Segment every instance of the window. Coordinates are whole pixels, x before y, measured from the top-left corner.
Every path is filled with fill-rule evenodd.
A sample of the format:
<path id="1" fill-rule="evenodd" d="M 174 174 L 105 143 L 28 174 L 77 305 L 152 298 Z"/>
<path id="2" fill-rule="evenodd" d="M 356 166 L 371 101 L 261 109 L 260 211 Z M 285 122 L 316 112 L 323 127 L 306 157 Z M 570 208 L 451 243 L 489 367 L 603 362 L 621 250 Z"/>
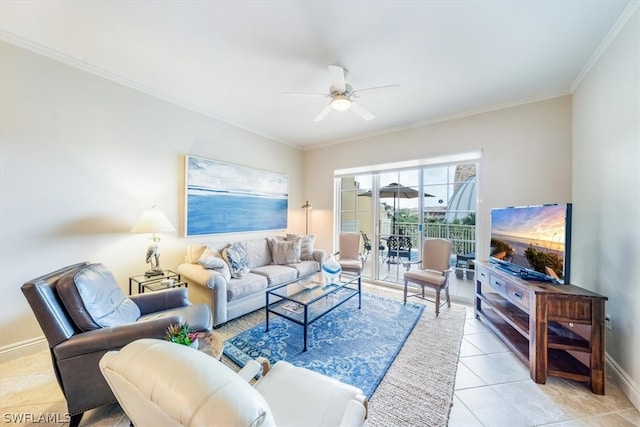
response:
<path id="1" fill-rule="evenodd" d="M 466 255 L 475 252 L 476 238 L 476 194 L 477 172 L 480 159 L 480 152 L 457 155 L 459 161 L 451 162 L 451 156 L 435 159 L 426 159 L 390 165 L 380 165 L 336 172 L 336 182 L 339 195 L 339 208 L 336 213 L 337 233 L 348 231 L 362 233 L 362 251 L 365 261 L 363 276 L 375 280 L 400 283 L 404 272 L 403 262 L 421 259 L 422 239 L 433 237 L 449 238 L 453 243 L 452 265 L 458 254 Z"/>

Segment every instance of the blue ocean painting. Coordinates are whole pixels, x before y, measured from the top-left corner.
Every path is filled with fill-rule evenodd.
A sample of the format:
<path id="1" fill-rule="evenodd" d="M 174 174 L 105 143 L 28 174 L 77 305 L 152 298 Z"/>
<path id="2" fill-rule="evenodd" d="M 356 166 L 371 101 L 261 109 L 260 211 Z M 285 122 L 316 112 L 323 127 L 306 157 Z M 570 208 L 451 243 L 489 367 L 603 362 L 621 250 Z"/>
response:
<path id="1" fill-rule="evenodd" d="M 235 165 L 195 157 L 187 155 L 186 236 L 268 230 L 286 229 L 288 214 L 288 179 L 286 175 Z"/>

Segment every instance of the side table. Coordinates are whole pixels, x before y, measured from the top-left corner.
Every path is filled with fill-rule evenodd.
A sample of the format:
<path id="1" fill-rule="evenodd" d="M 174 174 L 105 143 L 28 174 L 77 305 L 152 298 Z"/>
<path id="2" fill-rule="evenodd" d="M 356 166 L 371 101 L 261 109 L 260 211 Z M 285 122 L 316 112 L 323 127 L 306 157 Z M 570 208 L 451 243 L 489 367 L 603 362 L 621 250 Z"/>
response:
<path id="1" fill-rule="evenodd" d="M 144 293 L 145 289 L 148 289 L 154 291 L 176 287 L 182 286 L 187 287 L 187 283 L 181 282 L 181 275 L 171 270 L 164 270 L 164 274 L 160 275 L 148 277 L 143 274 L 129 277 L 129 295 L 131 295 L 133 290 L 133 284 L 137 285 L 137 294 Z M 162 282 L 164 281 L 168 281 L 172 280 L 171 284 Z"/>

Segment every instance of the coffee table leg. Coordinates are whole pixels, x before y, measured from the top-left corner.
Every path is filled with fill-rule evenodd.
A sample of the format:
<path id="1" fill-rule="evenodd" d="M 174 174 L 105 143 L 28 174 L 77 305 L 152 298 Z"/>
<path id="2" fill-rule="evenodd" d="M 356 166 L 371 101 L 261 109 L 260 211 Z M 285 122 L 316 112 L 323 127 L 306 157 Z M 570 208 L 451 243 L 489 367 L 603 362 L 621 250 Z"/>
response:
<path id="1" fill-rule="evenodd" d="M 307 326 L 305 323 L 304 328 L 304 337 L 303 342 L 304 340 L 303 348 L 303 352 L 306 352 L 307 350 Z"/>
<path id="2" fill-rule="evenodd" d="M 303 352 L 307 352 L 307 337 L 308 319 L 308 315 L 307 306 L 305 306 L 304 309 L 304 316 L 303 345 Z"/>
<path id="3" fill-rule="evenodd" d="M 269 295 L 270 294 L 266 293 L 266 304 L 265 308 L 266 316 L 266 320 L 265 325 L 266 323 L 266 332 L 268 332 L 269 328 Z"/>

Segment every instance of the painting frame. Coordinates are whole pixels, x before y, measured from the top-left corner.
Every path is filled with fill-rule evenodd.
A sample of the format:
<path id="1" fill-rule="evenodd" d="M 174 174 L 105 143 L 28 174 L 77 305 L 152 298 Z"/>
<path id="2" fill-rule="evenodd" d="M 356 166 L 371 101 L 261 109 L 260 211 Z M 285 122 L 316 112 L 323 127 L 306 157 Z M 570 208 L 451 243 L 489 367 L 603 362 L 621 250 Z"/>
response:
<path id="1" fill-rule="evenodd" d="M 185 237 L 264 231 L 285 230 L 288 225 L 288 175 L 191 155 L 185 155 Z"/>

